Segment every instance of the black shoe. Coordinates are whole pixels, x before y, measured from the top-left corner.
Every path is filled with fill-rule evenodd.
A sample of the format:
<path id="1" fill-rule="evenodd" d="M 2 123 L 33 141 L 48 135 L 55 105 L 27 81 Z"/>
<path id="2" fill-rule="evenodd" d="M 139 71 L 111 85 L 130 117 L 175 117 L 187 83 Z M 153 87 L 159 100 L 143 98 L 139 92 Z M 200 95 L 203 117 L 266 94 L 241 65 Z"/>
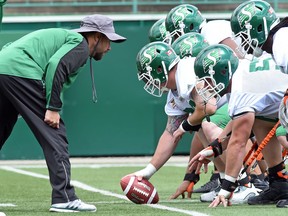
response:
<path id="1" fill-rule="evenodd" d="M 286 181 L 278 181 L 276 180 L 269 184 L 269 188 L 261 192 L 258 196 L 250 197 L 248 200 L 248 204 L 252 205 L 267 204 L 276 204 L 279 200 L 288 199 L 288 182 Z"/>
<path id="2" fill-rule="evenodd" d="M 220 187 L 220 181 L 218 179 L 214 179 L 212 180 L 211 180 L 206 183 L 199 188 L 198 188 L 194 190 L 193 189 L 193 193 L 207 193 L 211 191 L 214 191 L 219 185 Z"/>
<path id="3" fill-rule="evenodd" d="M 276 207 L 283 208 L 288 208 L 288 199 L 283 199 L 285 200 L 279 200 L 276 205 Z"/>
<path id="4" fill-rule="evenodd" d="M 269 182 L 264 179 L 260 179 L 257 175 L 252 174 L 251 176 L 250 174 L 251 179 L 250 182 L 253 183 L 254 186 L 259 189 L 263 190 L 263 191 L 269 188 Z"/>

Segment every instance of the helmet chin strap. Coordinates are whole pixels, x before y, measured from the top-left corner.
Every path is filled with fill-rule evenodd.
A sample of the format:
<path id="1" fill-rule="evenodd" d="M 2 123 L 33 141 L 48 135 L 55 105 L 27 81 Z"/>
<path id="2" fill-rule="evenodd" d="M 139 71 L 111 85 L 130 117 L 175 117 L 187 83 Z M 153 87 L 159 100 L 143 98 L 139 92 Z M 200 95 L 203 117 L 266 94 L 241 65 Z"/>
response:
<path id="1" fill-rule="evenodd" d="M 205 100 L 204 103 L 204 109 L 205 117 L 208 123 L 209 121 L 210 123 L 210 116 L 207 114 L 206 109 L 207 102 Z"/>
<path id="2" fill-rule="evenodd" d="M 102 37 L 101 36 L 94 47 L 92 54 L 90 56 L 90 72 L 92 84 L 92 99 L 95 104 L 97 101 L 97 96 L 95 84 L 94 75 L 92 63 L 92 57 L 96 54 L 96 50 L 100 41 Z"/>

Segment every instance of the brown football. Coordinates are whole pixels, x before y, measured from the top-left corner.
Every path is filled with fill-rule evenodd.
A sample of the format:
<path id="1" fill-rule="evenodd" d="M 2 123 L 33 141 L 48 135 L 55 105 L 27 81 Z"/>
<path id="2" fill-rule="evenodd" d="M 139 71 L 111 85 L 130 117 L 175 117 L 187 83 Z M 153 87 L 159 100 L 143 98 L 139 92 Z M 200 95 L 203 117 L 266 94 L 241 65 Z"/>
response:
<path id="1" fill-rule="evenodd" d="M 143 178 L 141 181 L 138 181 L 137 176 L 133 175 L 126 175 L 121 179 L 120 184 L 123 191 L 127 198 L 133 202 L 137 204 L 154 204 L 158 203 L 159 199 L 158 193 L 155 187 L 148 180 Z"/>

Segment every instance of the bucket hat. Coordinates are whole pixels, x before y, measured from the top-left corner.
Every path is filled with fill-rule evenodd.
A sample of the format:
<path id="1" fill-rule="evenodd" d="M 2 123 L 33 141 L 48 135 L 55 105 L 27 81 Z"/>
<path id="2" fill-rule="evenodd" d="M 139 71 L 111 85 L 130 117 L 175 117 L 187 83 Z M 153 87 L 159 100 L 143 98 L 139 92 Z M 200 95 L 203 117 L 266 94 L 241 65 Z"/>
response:
<path id="1" fill-rule="evenodd" d="M 108 17 L 103 15 L 95 14 L 96 15 L 92 15 L 84 17 L 82 21 L 81 20 L 80 28 L 73 30 L 79 33 L 88 32 L 99 32 L 105 35 L 109 38 L 110 41 L 118 43 L 124 42 L 126 39 L 127 38 L 123 37 L 116 33 L 114 28 L 113 21 L 112 19 Z"/>

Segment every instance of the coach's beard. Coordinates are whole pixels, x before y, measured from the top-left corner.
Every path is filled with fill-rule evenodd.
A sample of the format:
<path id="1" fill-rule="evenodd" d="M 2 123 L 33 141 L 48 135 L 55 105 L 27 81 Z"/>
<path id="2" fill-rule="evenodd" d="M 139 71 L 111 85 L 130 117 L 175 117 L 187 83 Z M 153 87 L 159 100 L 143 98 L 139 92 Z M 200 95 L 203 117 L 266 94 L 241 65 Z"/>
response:
<path id="1" fill-rule="evenodd" d="M 94 60 L 97 61 L 101 60 L 103 56 L 103 53 L 95 53 L 93 57 Z"/>
<path id="2" fill-rule="evenodd" d="M 98 61 L 102 59 L 103 53 L 97 53 L 97 48 L 102 38 L 101 36 L 94 47 L 93 52 L 91 56 L 94 60 Z"/>

